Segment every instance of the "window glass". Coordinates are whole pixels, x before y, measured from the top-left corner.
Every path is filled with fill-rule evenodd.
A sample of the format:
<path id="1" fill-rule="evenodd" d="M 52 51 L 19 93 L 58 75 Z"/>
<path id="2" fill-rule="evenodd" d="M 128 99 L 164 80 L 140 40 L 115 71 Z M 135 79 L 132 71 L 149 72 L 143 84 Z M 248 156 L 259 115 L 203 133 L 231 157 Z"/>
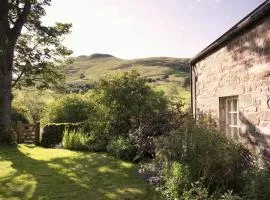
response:
<path id="1" fill-rule="evenodd" d="M 233 116 L 232 119 L 233 117 L 232 124 L 233 125 L 237 125 L 237 115 L 238 117 L 237 113 L 233 113 L 232 116 Z"/>
<path id="2" fill-rule="evenodd" d="M 238 99 L 234 97 L 232 98 L 227 98 L 225 99 L 226 105 L 225 103 L 226 109 L 226 126 L 227 124 L 226 131 L 226 135 L 234 139 L 238 139 L 239 138 L 238 135 L 239 128 L 238 127 Z"/>
<path id="3" fill-rule="evenodd" d="M 231 99 L 230 101 L 228 98 L 227 103 L 228 108 L 227 108 L 229 113 L 230 111 L 231 113 Z"/>
<path id="4" fill-rule="evenodd" d="M 233 102 L 233 111 L 237 111 L 238 110 L 237 107 L 237 99 L 234 99 Z"/>
<path id="5" fill-rule="evenodd" d="M 229 125 L 231 124 L 231 114 L 227 113 L 227 123 L 226 121 L 227 125 Z"/>

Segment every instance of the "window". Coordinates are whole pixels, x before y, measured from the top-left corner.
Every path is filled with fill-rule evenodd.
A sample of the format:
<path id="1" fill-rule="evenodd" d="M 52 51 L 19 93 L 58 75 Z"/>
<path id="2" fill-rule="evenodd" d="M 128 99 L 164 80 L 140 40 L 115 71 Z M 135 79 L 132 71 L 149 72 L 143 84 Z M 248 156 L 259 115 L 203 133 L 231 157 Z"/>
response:
<path id="1" fill-rule="evenodd" d="M 225 111 L 226 117 L 225 121 L 226 125 L 226 135 L 234 139 L 239 139 L 239 121 L 238 102 L 238 98 L 236 97 L 225 98 Z"/>

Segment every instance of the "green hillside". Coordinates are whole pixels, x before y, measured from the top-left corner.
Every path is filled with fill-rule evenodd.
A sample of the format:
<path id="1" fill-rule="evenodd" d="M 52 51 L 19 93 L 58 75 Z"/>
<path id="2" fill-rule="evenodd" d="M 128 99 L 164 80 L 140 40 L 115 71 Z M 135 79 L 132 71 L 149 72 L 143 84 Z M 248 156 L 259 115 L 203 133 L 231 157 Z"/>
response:
<path id="1" fill-rule="evenodd" d="M 127 71 L 135 69 L 143 76 L 154 79 L 161 78 L 165 75 L 169 75 L 169 78 L 177 80 L 181 77 L 185 77 L 189 71 L 188 63 L 190 59 L 186 59 L 163 57 L 158 57 L 138 59 L 130 60 L 126 60 L 115 57 L 108 54 L 94 54 L 90 56 L 80 56 L 75 59 L 74 63 L 65 67 L 65 73 L 67 77 L 67 83 L 77 83 L 75 82 L 83 83 L 92 83 L 109 74 L 113 72 L 120 71 Z"/>
<path id="2" fill-rule="evenodd" d="M 183 95 L 189 95 L 187 87 L 184 83 L 188 83 L 189 71 L 189 59 L 185 58 L 157 57 L 144 58 L 140 59 L 127 60 L 118 58 L 108 54 L 93 54 L 89 56 L 80 56 L 74 59 L 74 63 L 70 65 L 64 67 L 64 72 L 66 75 L 66 80 L 68 88 L 81 88 L 86 86 L 91 88 L 100 78 L 104 77 L 109 74 L 118 72 L 119 71 L 124 71 L 137 70 L 141 75 L 143 77 L 147 78 L 149 84 L 155 88 L 169 92 L 182 91 Z"/>

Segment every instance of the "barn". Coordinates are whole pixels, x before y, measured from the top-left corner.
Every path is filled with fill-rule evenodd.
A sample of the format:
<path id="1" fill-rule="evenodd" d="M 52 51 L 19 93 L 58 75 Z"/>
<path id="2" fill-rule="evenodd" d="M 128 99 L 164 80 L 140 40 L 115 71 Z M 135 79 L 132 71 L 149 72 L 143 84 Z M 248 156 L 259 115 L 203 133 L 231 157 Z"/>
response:
<path id="1" fill-rule="evenodd" d="M 232 138 L 244 143 L 257 152 L 259 151 L 264 155 L 270 158 L 270 0 L 267 0 L 220 37 L 195 56 L 191 61 L 191 104 L 193 115 L 197 117 L 204 114 L 211 115 L 216 121 L 221 132 Z"/>

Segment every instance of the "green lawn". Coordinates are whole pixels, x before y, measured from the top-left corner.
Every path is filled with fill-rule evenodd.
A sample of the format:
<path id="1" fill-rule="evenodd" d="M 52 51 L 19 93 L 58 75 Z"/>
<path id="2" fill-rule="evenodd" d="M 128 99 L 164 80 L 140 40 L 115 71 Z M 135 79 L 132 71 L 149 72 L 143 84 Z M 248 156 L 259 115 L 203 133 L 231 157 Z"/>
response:
<path id="1" fill-rule="evenodd" d="M 44 199 L 74 199 L 81 200 L 85 199 L 89 200 L 110 199 L 141 199 L 145 200 L 154 199 L 158 196 L 149 185 L 142 180 L 137 174 L 136 165 L 116 159 L 106 154 L 98 153 L 78 152 L 60 149 L 47 149 L 30 145 L 19 145 L 16 147 L 0 147 L 0 199 L 31 199 L 35 200 Z"/>

